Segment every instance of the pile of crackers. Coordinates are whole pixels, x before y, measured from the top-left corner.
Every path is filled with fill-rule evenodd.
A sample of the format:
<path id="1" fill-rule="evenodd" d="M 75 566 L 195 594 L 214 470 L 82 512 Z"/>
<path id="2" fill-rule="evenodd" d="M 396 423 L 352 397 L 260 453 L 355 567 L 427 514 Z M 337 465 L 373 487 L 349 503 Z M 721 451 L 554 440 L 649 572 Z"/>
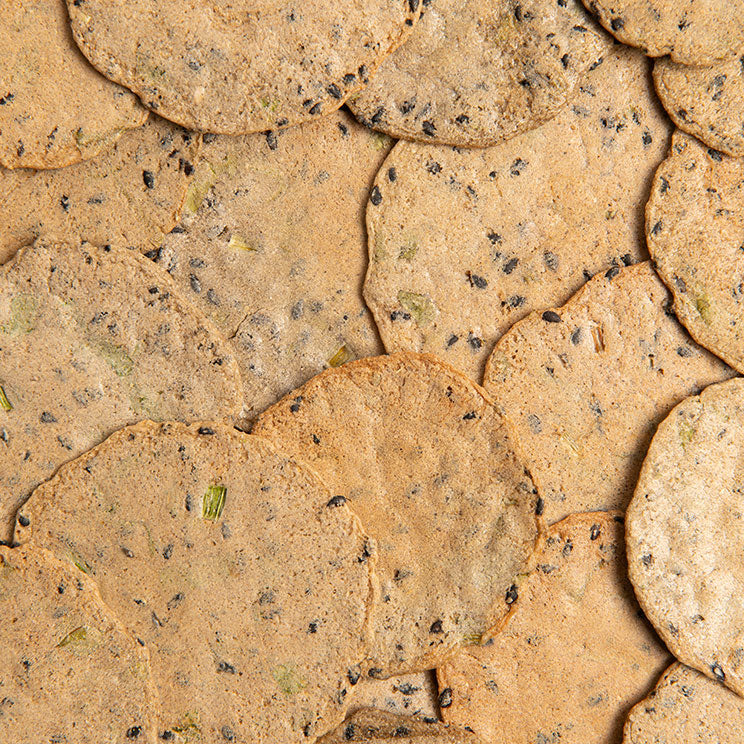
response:
<path id="1" fill-rule="evenodd" d="M 744 740 L 744 323 L 744 0 L 352 0 L 348 3 L 220 0 L 5 0 L 0 12 L 0 744 L 335 744 L 344 742 L 442 744 L 739 744 Z"/>

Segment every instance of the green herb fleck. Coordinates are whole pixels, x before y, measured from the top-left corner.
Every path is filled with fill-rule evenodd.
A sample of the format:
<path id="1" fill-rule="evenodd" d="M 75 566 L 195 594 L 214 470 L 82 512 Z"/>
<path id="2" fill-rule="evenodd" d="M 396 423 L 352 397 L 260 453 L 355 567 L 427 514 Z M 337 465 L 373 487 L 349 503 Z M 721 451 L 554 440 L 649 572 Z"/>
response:
<path id="1" fill-rule="evenodd" d="M 482 640 L 482 635 L 478 633 L 467 633 L 462 636 L 462 645 L 480 645 Z"/>
<path id="2" fill-rule="evenodd" d="M 706 324 L 710 324 L 711 320 L 711 305 L 710 301 L 706 295 L 701 295 L 696 300 L 696 308 L 699 315 Z"/>
<path id="3" fill-rule="evenodd" d="M 1 327 L 5 333 L 31 333 L 35 328 L 38 312 L 38 304 L 36 298 L 31 295 L 22 294 L 13 298 L 10 304 L 10 315 L 9 322 Z"/>
<path id="4" fill-rule="evenodd" d="M 353 359 L 353 355 L 346 345 L 344 344 L 334 353 L 328 361 L 329 367 L 339 367 Z"/>
<path id="5" fill-rule="evenodd" d="M 402 260 L 406 260 L 410 261 L 414 258 L 418 250 L 418 246 L 416 240 L 411 239 L 406 242 L 406 244 L 400 249 L 399 253 L 398 258 Z"/>
<path id="6" fill-rule="evenodd" d="M 88 632 L 89 630 L 87 626 L 81 626 L 72 631 L 63 638 L 57 645 L 61 648 L 71 644 L 78 644 L 87 641 L 88 637 Z"/>
<path id="7" fill-rule="evenodd" d="M 4 388 L 0 384 L 0 408 L 7 412 L 11 411 L 13 407 L 6 395 Z"/>
<path id="8" fill-rule="evenodd" d="M 182 719 L 180 723 L 176 726 L 172 727 L 172 731 L 183 736 L 186 742 L 197 740 L 201 740 L 201 731 L 199 725 L 199 718 L 198 713 L 187 713 Z"/>
<path id="9" fill-rule="evenodd" d="M 690 443 L 694 437 L 695 429 L 688 421 L 681 421 L 679 427 L 679 436 L 682 447 L 684 450 Z"/>
<path id="10" fill-rule="evenodd" d="M 273 676 L 282 693 L 286 695 L 293 695 L 304 689 L 307 685 L 307 681 L 298 675 L 294 667 L 290 665 L 281 665 L 272 671 Z"/>
<path id="11" fill-rule="evenodd" d="M 228 247 L 232 249 L 236 249 L 248 251 L 255 251 L 256 249 L 255 245 L 250 244 L 241 236 L 237 234 L 233 234 L 230 238 L 228 245 Z"/>
<path id="12" fill-rule="evenodd" d="M 436 308 L 434 304 L 428 296 L 408 291 L 399 291 L 398 296 L 398 302 L 409 311 L 417 323 L 422 326 L 431 323 L 434 319 L 436 315 Z"/>
<path id="13" fill-rule="evenodd" d="M 226 486 L 220 485 L 210 485 L 204 495 L 202 507 L 202 517 L 207 520 L 214 521 L 220 517 L 224 508 L 227 490 Z"/>
<path id="14" fill-rule="evenodd" d="M 93 573 L 92 567 L 89 565 L 85 559 L 77 555 L 72 555 L 72 561 L 77 568 L 85 574 L 92 575 Z"/>

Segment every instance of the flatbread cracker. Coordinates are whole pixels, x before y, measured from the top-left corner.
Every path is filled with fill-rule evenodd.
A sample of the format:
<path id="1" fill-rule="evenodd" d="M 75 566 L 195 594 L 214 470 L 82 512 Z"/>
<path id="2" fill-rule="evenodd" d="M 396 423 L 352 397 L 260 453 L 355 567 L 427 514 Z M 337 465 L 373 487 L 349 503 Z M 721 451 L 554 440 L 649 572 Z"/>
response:
<path id="1" fill-rule="evenodd" d="M 125 130 L 141 126 L 149 114 L 133 94 L 98 74 L 79 51 L 71 35 L 65 0 L 26 0 L 0 4 L 0 42 L 0 166 L 7 168 L 57 168 L 92 158 L 112 145 Z"/>
<path id="2" fill-rule="evenodd" d="M 157 701 L 150 673 L 148 654 L 104 604 L 93 581 L 41 548 L 0 548 L 0 690 L 0 736 L 3 742 L 18 744 L 38 744 L 42 742 L 70 742 L 76 744 L 129 744 L 132 740 L 144 744 L 156 744 L 155 717 Z"/>
<path id="3" fill-rule="evenodd" d="M 646 211 L 646 229 L 648 246 L 660 276 L 674 295 L 674 312 L 697 342 L 714 353 L 740 372 L 744 372 L 744 227 L 744 161 L 708 149 L 694 138 L 679 132 L 674 137 L 669 156 L 658 169 Z"/>
<path id="4" fill-rule="evenodd" d="M 394 148 L 379 173 L 367 211 L 370 261 L 364 292 L 388 351 L 410 350 L 436 353 L 480 382 L 487 356 L 500 336 L 532 310 L 565 302 L 593 273 L 647 258 L 643 234 L 643 209 L 653 173 L 667 151 L 671 127 L 654 95 L 648 62 L 638 51 L 617 47 L 588 75 L 571 108 L 538 129 L 490 149 L 475 151 L 401 143 Z"/>
<path id="5" fill-rule="evenodd" d="M 408 36 L 419 14 L 419 0 L 357 0 L 345 3 L 309 2 L 299 6 L 285 0 L 268 0 L 250 6 L 230 0 L 193 0 L 187 3 L 158 2 L 154 0 L 68 0 L 73 34 L 83 53 L 102 74 L 134 91 L 148 108 L 189 129 L 234 135 L 267 130 L 308 121 L 338 109 L 351 94 L 367 83 L 380 61 Z"/>
<path id="6" fill-rule="evenodd" d="M 319 121 L 274 134 L 209 138 L 186 201 L 186 217 L 155 254 L 186 294 L 231 339 L 241 367 L 246 395 L 245 419 L 252 420 L 261 411 L 318 372 L 356 358 L 383 353 L 375 325 L 361 295 L 361 281 L 367 262 L 364 208 L 373 178 L 392 144 L 386 136 L 369 132 L 345 112 L 337 112 Z"/>
<path id="7" fill-rule="evenodd" d="M 434 670 L 383 679 L 376 679 L 365 677 L 356 685 L 350 708 L 352 712 L 365 708 L 380 710 L 399 715 L 417 716 L 427 721 L 438 720 L 438 689 Z"/>
<path id="8" fill-rule="evenodd" d="M 192 420 L 237 416 L 243 403 L 239 372 L 229 344 L 205 318 L 181 298 L 171 279 L 161 270 L 131 250 L 39 242 L 33 247 L 25 248 L 0 269 L 0 539 L 8 538 L 16 511 L 36 485 L 50 477 L 60 465 L 88 450 L 117 428 L 143 418 Z"/>
<path id="9" fill-rule="evenodd" d="M 438 670 L 445 722 L 469 727 L 485 741 L 524 744 L 559 741 L 563 744 L 615 744 L 620 741 L 624 718 L 631 705 L 647 692 L 671 658 L 640 612 L 625 572 L 622 520 L 618 513 L 576 514 L 552 527 L 535 573 L 523 584 L 518 605 L 503 628 L 483 647 L 464 650 Z"/>
<path id="10" fill-rule="evenodd" d="M 538 528 L 537 494 L 513 447 L 499 409 L 481 388 L 449 366 L 428 355 L 400 354 L 359 360 L 320 374 L 262 414 L 253 429 L 314 469 L 342 501 L 348 501 L 379 548 L 379 572 L 382 597 L 373 614 L 372 625 L 375 634 L 368 664 L 370 676 L 377 678 L 432 668 L 462 643 L 473 643 L 506 613 L 535 546 Z"/>
<path id="11" fill-rule="evenodd" d="M 578 0 L 565 0 L 561 4 L 548 0 L 507 0 L 497 3 L 456 0 L 425 0 L 422 18 L 412 37 L 384 61 L 367 86 L 349 100 L 349 106 L 360 121 L 391 136 L 427 142 L 469 146 L 487 146 L 534 128 L 555 116 L 569 103 L 584 72 L 604 54 L 610 45 Z"/>
<path id="12" fill-rule="evenodd" d="M 744 700 L 719 683 L 682 664 L 674 663 L 663 675 L 653 691 L 632 709 L 625 724 L 623 744 L 739 744 L 744 738 Z"/>
<path id="13" fill-rule="evenodd" d="M 36 490 L 19 517 L 16 539 L 44 545 L 96 578 L 104 600 L 150 649 L 153 674 L 162 700 L 159 739 L 173 742 L 264 741 L 292 744 L 324 733 L 344 718 L 351 672 L 363 658 L 368 637 L 368 614 L 373 595 L 370 570 L 375 556 L 349 507 L 337 503 L 316 477 L 276 451 L 269 442 L 218 424 L 143 423 L 118 431 L 98 447 L 61 469 L 53 479 Z"/>
<path id="14" fill-rule="evenodd" d="M 537 312 L 514 326 L 498 343 L 486 367 L 484 386 L 504 407 L 506 417 L 525 452 L 525 461 L 545 503 L 545 518 L 550 524 L 571 513 L 601 509 L 624 509 L 630 501 L 644 457 L 656 425 L 676 403 L 709 384 L 727 379 L 734 371 L 693 342 L 668 308 L 670 296 L 648 262 L 596 276 L 563 307 Z"/>
<path id="15" fill-rule="evenodd" d="M 677 659 L 728 686 L 740 695 L 744 694 L 744 648 L 741 549 L 741 482 L 744 471 L 744 380 L 739 378 L 706 388 L 700 395 L 681 402 L 659 426 L 650 446 L 627 517 L 628 571 L 639 601 L 646 614 Z"/>

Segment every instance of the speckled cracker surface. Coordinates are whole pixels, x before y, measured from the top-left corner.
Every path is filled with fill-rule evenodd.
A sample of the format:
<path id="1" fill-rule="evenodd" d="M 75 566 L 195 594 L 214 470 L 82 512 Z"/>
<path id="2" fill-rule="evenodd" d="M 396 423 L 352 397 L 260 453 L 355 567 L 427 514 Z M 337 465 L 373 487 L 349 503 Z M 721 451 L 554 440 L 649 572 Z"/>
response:
<path id="1" fill-rule="evenodd" d="M 744 372 L 744 194 L 744 162 L 707 148 L 694 138 L 681 133 L 675 133 L 669 156 L 658 169 L 646 211 L 646 227 L 648 247 L 660 275 L 673 294 L 675 313 L 697 341 L 723 359 L 740 372 Z"/>
<path id="2" fill-rule="evenodd" d="M 77 744 L 126 744 L 134 740 L 143 744 L 156 744 L 155 707 L 157 703 L 151 677 L 147 653 L 104 604 L 93 581 L 42 548 L 0 548 L 0 645 L 3 651 L 0 661 L 0 740 L 15 744 L 38 744 L 42 742 L 73 742 Z"/>
<path id="3" fill-rule="evenodd" d="M 119 431 L 95 449 L 61 469 L 55 478 L 36 490 L 20 515 L 15 539 L 45 545 L 96 578 L 104 600 L 150 649 L 152 669 L 161 699 L 160 739 L 171 741 L 271 741 L 292 744 L 324 733 L 343 719 L 351 671 L 364 656 L 372 596 L 371 565 L 375 561 L 357 519 L 345 505 L 336 503 L 315 475 L 297 465 L 264 440 L 218 424 L 157 424 L 146 422 Z"/>
<path id="4" fill-rule="evenodd" d="M 740 695 L 744 694 L 744 612 L 741 536 L 741 484 L 744 473 L 744 381 L 740 377 L 711 387 L 679 404 L 658 428 L 649 449 L 627 517 L 628 570 L 641 606 L 672 652 L 680 661 L 727 685 Z"/>
<path id="5" fill-rule="evenodd" d="M 385 679 L 376 679 L 365 677 L 356 685 L 350 707 L 352 713 L 365 707 L 400 715 L 418 716 L 428 720 L 438 720 L 438 690 L 434 669 Z"/>
<path id="6" fill-rule="evenodd" d="M 625 725 L 623 744 L 737 744 L 744 739 L 744 700 L 719 683 L 682 664 L 675 663 L 665 672 L 652 692 L 632 709 Z"/>
<path id="7" fill-rule="evenodd" d="M 744 155 L 744 65 L 741 58 L 737 57 L 712 66 L 692 67 L 671 62 L 668 58 L 657 60 L 654 67 L 654 76 L 657 92 L 668 114 L 679 128 L 697 137 L 710 147 L 736 157 Z"/>
<path id="8" fill-rule="evenodd" d="M 65 0 L 27 0 L 23 2 L 5 2 L 0 5 L 0 134 L 0 166 L 8 168 L 57 168 L 91 158 L 112 145 L 124 130 L 141 126 L 147 118 L 147 111 L 129 91 L 109 81 L 94 70 L 80 52 L 71 35 Z"/>
<path id="9" fill-rule="evenodd" d="M 499 400 L 525 454 L 525 461 L 545 503 L 545 517 L 549 524 L 575 512 L 626 507 L 631 498 L 644 457 L 656 425 L 676 403 L 709 384 L 729 378 L 734 372 L 691 340 L 669 309 L 670 296 L 648 262 L 596 276 L 563 307 L 537 312 L 514 326 L 498 343 L 487 365 L 484 386 Z"/>
<path id="10" fill-rule="evenodd" d="M 380 549 L 378 567 L 382 599 L 372 615 L 374 639 L 368 665 L 370 676 L 379 677 L 432 668 L 462 643 L 472 643 L 508 612 L 522 572 L 526 570 L 537 537 L 536 496 L 531 481 L 515 452 L 499 410 L 479 386 L 433 356 L 402 354 L 359 360 L 321 374 L 260 415 L 253 432 L 272 439 L 290 454 L 309 464 L 342 500 L 346 499 Z"/>
<path id="11" fill-rule="evenodd" d="M 276 133 L 208 139 L 188 195 L 184 219 L 155 255 L 183 290 L 232 341 L 240 364 L 246 393 L 245 418 L 249 419 L 324 368 L 383 351 L 373 320 L 361 297 L 361 283 L 367 260 L 364 207 L 375 174 L 392 144 L 386 136 L 369 132 L 345 112 L 338 112 L 317 122 Z"/>
<path id="12" fill-rule="evenodd" d="M 37 484 L 51 476 L 60 465 L 83 453 L 117 428 L 143 418 L 192 420 L 237 416 L 243 403 L 238 369 L 229 344 L 206 319 L 183 300 L 167 274 L 134 252 L 63 244 L 39 244 L 23 249 L 0 269 L 0 538 L 7 539 L 16 510 Z"/>
<path id="13" fill-rule="evenodd" d="M 446 722 L 469 727 L 485 741 L 524 744 L 559 741 L 563 744 L 619 744 L 626 711 L 648 692 L 671 658 L 640 612 L 625 572 L 622 520 L 617 513 L 575 514 L 549 529 L 546 548 L 538 558 L 537 569 L 520 590 L 519 603 L 503 628 L 483 647 L 464 650 L 438 670 L 440 686 L 447 703 L 441 710 Z"/>
<path id="14" fill-rule="evenodd" d="M 595 13 L 604 27 L 621 42 L 640 48 L 651 57 L 670 55 L 673 61 L 690 65 L 704 65 L 733 56 L 744 48 L 744 1 L 735 0 L 583 0 L 588 9 Z"/>
<path id="15" fill-rule="evenodd" d="M 429 0 L 411 38 L 384 61 L 366 88 L 351 98 L 348 104 L 360 121 L 395 137 L 456 145 L 483 146 L 507 139 L 551 119 L 568 104 L 582 75 L 610 46 L 578 0 L 557 3 L 552 0 L 508 0 L 496 3 L 455 0 Z"/>
<path id="16" fill-rule="evenodd" d="M 21 247 L 29 244 L 39 237 L 76 241 L 84 240 L 99 245 L 111 243 L 153 250 L 159 246 L 165 234 L 174 226 L 179 218 L 199 149 L 201 138 L 152 115 L 144 126 L 124 134 L 119 141 L 95 159 L 57 170 L 0 169 L 0 265 Z"/>
<path id="17" fill-rule="evenodd" d="M 73 34 L 83 53 L 105 76 L 133 90 L 148 108 L 190 129 L 231 134 L 258 132 L 314 119 L 338 109 L 349 95 L 365 84 L 381 60 L 407 37 L 419 14 L 417 0 L 355 0 L 343 4 L 316 0 L 297 5 L 287 0 L 267 0 L 249 5 L 231 0 L 189 0 L 185 3 L 159 2 L 155 0 L 68 0 Z"/>
<path id="18" fill-rule="evenodd" d="M 472 151 L 399 142 L 380 170 L 367 211 L 370 261 L 364 292 L 388 351 L 410 350 L 436 353 L 480 382 L 485 361 L 499 337 L 531 310 L 565 302 L 593 273 L 647 257 L 643 236 L 643 207 L 654 172 L 667 150 L 671 128 L 654 95 L 647 59 L 635 50 L 618 48 L 607 53 L 602 63 L 588 74 L 571 107 L 541 128 L 490 149 Z"/>

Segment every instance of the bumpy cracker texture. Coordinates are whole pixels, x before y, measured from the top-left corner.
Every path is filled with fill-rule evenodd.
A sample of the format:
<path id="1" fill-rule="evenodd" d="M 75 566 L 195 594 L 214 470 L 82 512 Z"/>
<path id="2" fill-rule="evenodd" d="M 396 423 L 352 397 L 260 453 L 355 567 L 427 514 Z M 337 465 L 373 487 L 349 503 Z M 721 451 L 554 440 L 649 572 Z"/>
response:
<path id="1" fill-rule="evenodd" d="M 313 467 L 335 495 L 346 498 L 379 548 L 379 572 L 382 600 L 373 612 L 374 641 L 369 660 L 369 676 L 379 677 L 432 668 L 460 643 L 473 643 L 509 610 L 512 591 L 534 548 L 537 531 L 534 488 L 515 453 L 499 410 L 477 385 L 432 356 L 399 354 L 356 361 L 315 377 L 260 416 L 253 431 L 272 439 L 289 453 Z"/>
<path id="2" fill-rule="evenodd" d="M 744 738 L 744 700 L 720 684 L 681 664 L 675 663 L 664 674 L 652 692 L 632 709 L 625 724 L 623 744 L 739 744 Z"/>
<path id="3" fill-rule="evenodd" d="M 654 79 L 658 94 L 670 117 L 679 128 L 697 137 L 711 147 L 736 157 L 744 155 L 744 64 L 741 58 L 737 57 L 712 66 L 692 67 L 673 63 L 667 58 L 657 60 L 654 67 Z"/>
<path id="4" fill-rule="evenodd" d="M 515 611 L 493 640 L 481 648 L 465 650 L 438 670 L 440 686 L 447 703 L 441 710 L 446 722 L 469 727 L 486 742 L 586 744 L 619 744 L 625 716 L 630 707 L 649 690 L 671 658 L 641 614 L 625 572 L 622 519 L 615 513 L 598 512 L 571 516 L 549 530 L 546 548 L 538 558 L 538 569 L 522 587 Z"/>
<path id="5" fill-rule="evenodd" d="M 706 65 L 733 56 L 744 48 L 744 2 L 740 0 L 583 0 L 588 9 L 596 14 L 603 26 L 621 42 L 640 48 L 651 57 L 670 55 L 673 61 L 690 65 Z"/>
<path id="6" fill-rule="evenodd" d="M 133 94 L 99 75 L 79 51 L 71 35 L 65 0 L 26 0 L 22 2 L 5 2 L 0 5 L 0 127 L 0 165 L 7 168 L 57 168 L 91 158 L 112 145 L 124 130 L 141 126 L 149 115 Z"/>
<path id="7" fill-rule="evenodd" d="M 343 4 L 314 0 L 298 5 L 286 0 L 267 0 L 251 5 L 229 0 L 190 0 L 176 3 L 153 0 L 68 0 L 73 33 L 83 53 L 105 76 L 135 91 L 146 107 L 192 130 L 233 134 L 257 132 L 310 120 L 337 110 L 349 95 L 364 85 L 382 59 L 407 37 L 418 15 L 418 0 L 355 0 Z"/>
<path id="8" fill-rule="evenodd" d="M 647 60 L 636 50 L 619 48 L 607 53 L 602 64 L 589 73 L 571 108 L 537 130 L 487 150 L 465 151 L 406 143 L 397 144 L 381 170 L 367 211 L 370 262 L 364 290 L 387 349 L 431 352 L 441 356 L 477 380 L 481 379 L 484 364 L 498 338 L 531 310 L 565 302 L 594 272 L 646 258 L 643 236 L 643 208 L 654 171 L 667 151 L 670 126 L 654 95 Z"/>
<path id="9" fill-rule="evenodd" d="M 239 373 L 229 345 L 211 324 L 181 298 L 168 275 L 134 252 L 72 245 L 39 243 L 23 250 L 0 269 L 0 537 L 7 538 L 16 510 L 37 484 L 51 476 L 59 465 L 83 453 L 117 428 L 143 418 L 191 420 L 236 416 L 243 407 Z"/>
<path id="10" fill-rule="evenodd" d="M 414 715 L 429 720 L 438 720 L 438 691 L 435 672 L 431 670 L 382 680 L 365 677 L 356 685 L 350 707 L 353 712 L 362 708 L 371 708 L 401 715 Z"/>
<path id="11" fill-rule="evenodd" d="M 569 101 L 582 74 L 600 58 L 609 45 L 577 0 L 557 3 L 552 0 L 508 0 L 496 3 L 455 0 L 429 0 L 413 36 L 384 61 L 368 86 L 348 102 L 359 121 L 396 137 L 453 145 L 486 146 L 532 129 L 555 116 Z"/>
<path id="12" fill-rule="evenodd" d="M 187 294 L 232 341 L 240 364 L 246 393 L 245 417 L 249 419 L 324 368 L 383 352 L 373 320 L 361 297 L 361 281 L 367 260 L 364 208 L 375 174 L 391 146 L 387 136 L 369 132 L 343 111 L 315 123 L 281 132 L 233 138 L 218 136 L 204 145 L 203 157 L 187 197 L 184 221 L 166 240 L 155 256 Z"/>
<path id="13" fill-rule="evenodd" d="M 572 513 L 600 509 L 625 508 L 631 498 L 645 453 L 656 426 L 676 403 L 709 384 L 729 378 L 734 372 L 692 341 L 668 308 L 670 296 L 648 262 L 595 277 L 563 307 L 532 314 L 509 331 L 498 343 L 487 365 L 484 386 L 499 400 L 525 454 L 526 463 L 545 503 L 545 518 L 550 524 Z"/>
<path id="14" fill-rule="evenodd" d="M 38 744 L 42 742 L 74 742 L 78 744 L 126 744 L 134 740 L 143 744 L 156 744 L 154 708 L 156 704 L 147 653 L 103 603 L 94 582 L 43 549 L 0 547 L 0 681 L 0 739 L 15 744 Z"/>
<path id="15" fill-rule="evenodd" d="M 96 577 L 104 600 L 150 649 L 152 668 L 162 702 L 161 739 L 172 741 L 270 741 L 291 744 L 322 734 L 343 719 L 349 685 L 348 674 L 364 656 L 371 589 L 369 552 L 358 522 L 347 507 L 328 503 L 331 495 L 315 477 L 279 453 L 268 442 L 217 424 L 180 425 L 144 423 L 119 431 L 100 446 L 64 468 L 50 481 L 35 491 L 20 517 L 16 538 L 41 543 Z"/>
<path id="16" fill-rule="evenodd" d="M 642 608 L 678 660 L 727 685 L 740 695 L 744 694 L 744 563 L 741 544 L 742 524 L 741 494 L 744 475 L 744 381 L 739 378 L 712 387 L 678 405 L 659 427 L 650 446 L 628 514 L 628 552 L 629 574 Z"/>
<path id="17" fill-rule="evenodd" d="M 31 243 L 39 236 L 76 242 L 86 240 L 98 246 L 111 243 L 151 250 L 159 246 L 164 236 L 178 221 L 199 149 L 201 137 L 188 132 L 152 115 L 144 126 L 124 134 L 118 142 L 96 159 L 58 170 L 38 171 L 26 169 L 0 170 L 0 265 L 23 246 Z"/>
<path id="18" fill-rule="evenodd" d="M 648 247 L 661 277 L 673 293 L 675 313 L 696 340 L 740 372 L 744 369 L 744 161 L 708 149 L 692 137 L 675 132 L 669 157 L 658 169 L 646 211 L 646 226 Z"/>

